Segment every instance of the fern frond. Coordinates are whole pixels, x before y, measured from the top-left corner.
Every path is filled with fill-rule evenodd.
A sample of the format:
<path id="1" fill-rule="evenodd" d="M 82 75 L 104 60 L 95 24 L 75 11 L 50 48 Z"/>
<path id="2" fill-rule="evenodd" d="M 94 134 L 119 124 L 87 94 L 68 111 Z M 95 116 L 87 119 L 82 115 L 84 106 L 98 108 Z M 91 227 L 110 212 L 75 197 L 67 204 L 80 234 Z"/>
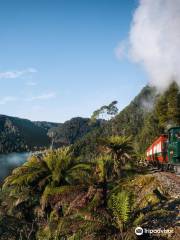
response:
<path id="1" fill-rule="evenodd" d="M 128 221 L 130 217 L 130 197 L 128 192 L 124 191 L 120 192 L 117 195 L 113 194 L 109 202 L 109 207 L 110 207 L 115 218 L 118 226 L 121 227 L 128 222 Z"/>

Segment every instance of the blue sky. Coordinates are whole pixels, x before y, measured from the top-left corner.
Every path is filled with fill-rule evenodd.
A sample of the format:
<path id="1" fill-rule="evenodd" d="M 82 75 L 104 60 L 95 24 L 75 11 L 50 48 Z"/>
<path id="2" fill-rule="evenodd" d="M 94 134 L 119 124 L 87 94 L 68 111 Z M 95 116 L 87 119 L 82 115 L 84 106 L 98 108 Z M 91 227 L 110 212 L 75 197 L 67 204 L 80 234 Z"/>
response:
<path id="1" fill-rule="evenodd" d="M 89 117 L 93 111 L 105 104 L 107 104 L 114 100 L 118 101 L 119 110 L 125 107 L 138 93 L 147 82 L 147 78 L 141 68 L 126 59 L 119 60 L 116 56 L 115 51 L 118 45 L 123 39 L 127 39 L 134 10 L 137 6 L 137 0 L 0 0 L 0 30 L 1 34 L 0 41 L 0 114 L 4 114 L 26 118 L 33 120 L 42 120 L 58 122 L 62 122 L 76 116 Z"/>

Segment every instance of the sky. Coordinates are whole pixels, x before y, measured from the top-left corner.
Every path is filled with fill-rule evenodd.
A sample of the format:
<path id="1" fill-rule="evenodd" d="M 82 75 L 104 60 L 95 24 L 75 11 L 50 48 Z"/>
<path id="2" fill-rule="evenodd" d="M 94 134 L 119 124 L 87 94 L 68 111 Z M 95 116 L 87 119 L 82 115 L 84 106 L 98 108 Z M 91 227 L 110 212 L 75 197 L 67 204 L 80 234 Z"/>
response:
<path id="1" fill-rule="evenodd" d="M 138 65 L 125 58 L 119 59 L 117 51 L 119 44 L 128 37 L 133 14 L 138 4 L 138 0 L 0 0 L 0 114 L 15 116 L 32 120 L 40 120 L 58 122 L 63 122 L 73 117 L 81 116 L 84 117 L 90 117 L 93 111 L 104 105 L 109 103 L 114 100 L 118 100 L 118 106 L 120 110 L 127 106 L 131 101 L 147 83 L 147 77 L 142 68 Z"/>

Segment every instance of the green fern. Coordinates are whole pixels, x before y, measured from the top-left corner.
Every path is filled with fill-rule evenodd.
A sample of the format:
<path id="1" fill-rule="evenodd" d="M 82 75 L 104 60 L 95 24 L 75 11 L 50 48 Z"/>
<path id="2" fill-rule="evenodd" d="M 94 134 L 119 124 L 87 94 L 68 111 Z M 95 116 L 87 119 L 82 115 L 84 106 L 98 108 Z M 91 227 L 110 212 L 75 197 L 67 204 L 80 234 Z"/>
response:
<path id="1" fill-rule="evenodd" d="M 130 217 L 130 197 L 128 192 L 124 191 L 121 191 L 123 192 L 119 192 L 116 196 L 115 194 L 112 195 L 110 200 L 109 201 L 109 207 L 110 207 L 115 218 L 116 223 L 118 226 L 118 227 L 122 229 L 127 222 L 128 224 L 128 221 Z"/>
<path id="2" fill-rule="evenodd" d="M 143 213 L 140 213 L 135 219 L 133 222 L 133 226 L 140 226 L 141 225 L 143 221 L 145 216 L 144 215 Z"/>

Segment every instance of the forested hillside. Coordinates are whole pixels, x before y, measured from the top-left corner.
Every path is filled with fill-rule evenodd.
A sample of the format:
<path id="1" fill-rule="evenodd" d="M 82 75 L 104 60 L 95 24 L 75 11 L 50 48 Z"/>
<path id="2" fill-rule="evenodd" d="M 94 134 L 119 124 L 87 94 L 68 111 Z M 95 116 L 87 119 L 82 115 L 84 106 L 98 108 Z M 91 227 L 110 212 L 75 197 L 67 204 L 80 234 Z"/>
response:
<path id="1" fill-rule="evenodd" d="M 154 108 L 145 117 L 142 127 L 141 131 L 138 134 L 134 139 L 134 143 L 137 147 L 137 151 L 144 152 L 145 148 L 160 134 L 166 133 L 169 127 L 180 126 L 180 92 L 177 84 L 175 82 L 170 85 L 170 86 L 163 94 L 159 94 L 155 102 Z"/>
<path id="2" fill-rule="evenodd" d="M 33 123 L 39 127 L 41 127 L 45 129 L 47 131 L 52 128 L 57 127 L 62 124 L 60 123 L 51 122 L 43 121 L 34 121 Z"/>
<path id="3" fill-rule="evenodd" d="M 159 94 L 154 88 L 147 86 L 142 89 L 142 90 L 129 105 L 122 110 L 117 116 L 108 121 L 103 120 L 91 121 L 87 118 L 77 117 L 63 123 L 37 122 L 32 122 L 28 120 L 0 115 L 0 152 L 24 151 L 42 147 L 49 147 L 53 141 L 53 147 L 74 144 L 76 153 L 85 156 L 93 155 L 97 150 L 97 141 L 99 137 L 111 135 L 125 135 L 131 137 L 136 152 L 143 153 L 148 145 L 160 134 L 165 132 L 169 126 L 173 126 L 180 125 L 180 93 L 177 85 L 174 81 L 166 92 Z"/>
<path id="4" fill-rule="evenodd" d="M 52 140 L 59 144 L 66 145 L 57 149 L 49 149 L 40 154 L 32 156 L 21 166 L 13 170 L 11 175 L 5 179 L 0 192 L 0 232 L 2 240 L 45 240 L 55 240 L 59 239 L 76 240 L 105 240 L 126 240 L 133 240 L 138 239 L 134 233 L 135 227 L 140 226 L 147 228 L 151 226 L 166 229 L 172 229 L 172 233 L 162 237 L 149 234 L 143 234 L 144 239 L 168 240 L 172 239 L 180 240 L 176 231 L 177 225 L 179 200 L 178 199 L 179 180 L 173 175 L 153 173 L 143 164 L 139 161 L 139 157 L 155 137 L 164 132 L 170 126 L 180 125 L 180 96 L 179 89 L 176 83 L 172 83 L 168 90 L 160 95 L 152 88 L 147 86 L 141 92 L 126 108 L 109 121 L 75 118 L 51 129 L 47 127 L 47 123 L 43 123 L 44 127 L 40 127 L 41 123 L 33 125 L 29 124 L 27 130 L 31 127 L 35 130 L 42 129 L 49 134 Z M 8 118 L 3 116 L 1 121 L 2 125 L 1 131 L 7 130 L 10 136 L 18 135 L 26 127 L 29 121 L 22 122 L 22 120 Z M 163 178 L 167 181 L 162 184 Z"/>
<path id="5" fill-rule="evenodd" d="M 133 144 L 134 149 L 137 154 L 143 154 L 145 150 L 159 134 L 165 133 L 170 126 L 180 126 L 180 94 L 178 86 L 174 81 L 166 91 L 162 93 L 158 93 L 153 87 L 147 86 L 142 89 L 142 90 L 129 105 L 122 110 L 118 115 L 107 122 L 104 122 L 102 126 L 92 131 L 81 139 L 75 143 L 75 152 L 85 157 L 87 156 L 96 154 L 98 143 L 98 139 L 101 137 L 111 135 L 123 135 L 131 137 Z"/>
<path id="6" fill-rule="evenodd" d="M 42 121 L 42 122 L 38 121 L 34 122 L 24 119 L 0 115 L 0 153 L 16 152 L 20 152 L 40 149 L 41 148 L 49 148 L 53 142 L 53 147 L 59 147 L 63 145 L 67 145 L 72 144 L 94 129 L 99 128 L 103 121 L 98 121 L 92 124 L 90 123 L 90 119 L 86 118 L 77 117 L 63 123 L 55 123 Z"/>
<path id="7" fill-rule="evenodd" d="M 137 152 L 143 153 L 147 147 L 151 144 L 153 140 L 161 134 L 166 133 L 168 128 L 174 126 L 180 126 L 180 93 L 178 85 L 174 81 L 165 92 L 161 93 L 156 92 L 154 88 L 147 86 L 143 89 L 137 97 L 121 112 L 111 121 L 110 125 L 112 130 L 116 134 L 131 136 L 133 141 L 134 147 Z"/>
<path id="8" fill-rule="evenodd" d="M 48 147 L 50 144 L 50 140 L 45 129 L 39 126 L 28 120 L 12 117 L 1 115 L 0 116 L 0 153 L 17 152 L 27 151 Z"/>
<path id="9" fill-rule="evenodd" d="M 98 120 L 94 123 L 91 123 L 89 118 L 86 118 L 76 117 L 69 120 L 67 121 L 62 124 L 60 124 L 57 126 L 49 129 L 48 134 L 50 136 L 54 139 L 54 144 L 59 146 L 60 145 L 69 145 L 74 143 L 93 130 L 98 128 L 102 125 L 104 121 L 100 120 Z"/>

